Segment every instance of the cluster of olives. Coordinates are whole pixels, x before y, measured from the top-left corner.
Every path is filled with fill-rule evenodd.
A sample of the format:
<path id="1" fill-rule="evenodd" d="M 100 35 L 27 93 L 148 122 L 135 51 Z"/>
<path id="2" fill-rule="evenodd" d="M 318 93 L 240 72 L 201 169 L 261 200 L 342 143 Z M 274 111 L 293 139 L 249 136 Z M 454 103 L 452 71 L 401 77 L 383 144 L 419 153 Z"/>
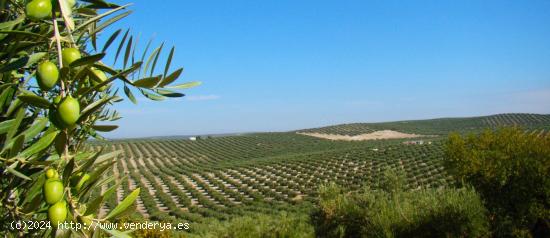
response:
<path id="1" fill-rule="evenodd" d="M 48 218 L 55 227 L 67 220 L 69 213 L 67 200 L 65 198 L 65 187 L 56 169 L 50 168 L 45 172 L 46 180 L 43 186 L 43 196 L 45 201 L 48 205 Z M 68 91 L 53 98 L 53 102 L 50 108 L 49 115 L 49 121 L 59 129 L 74 128 L 80 116 L 80 105 L 79 101 L 71 96 Z M 60 8 L 57 0 L 31 0 L 26 6 L 26 14 L 29 19 L 33 21 L 47 20 L 52 17 L 52 13 L 58 16 L 60 13 Z M 61 76 L 59 67 L 53 62 L 47 60 L 38 64 L 36 75 L 37 84 L 43 92 L 47 92 L 51 90 L 59 83 Z M 105 73 L 97 68 L 93 67 L 86 69 L 88 73 L 85 81 L 85 85 L 97 86 L 108 79 Z M 77 60 L 82 58 L 79 48 L 64 48 L 61 52 L 62 63 L 64 67 L 68 67 Z M 70 184 L 71 190 L 78 193 L 82 190 L 85 184 L 90 178 L 89 174 L 81 172 L 71 177 Z M 90 224 L 93 219 L 93 215 L 82 216 L 78 216 L 79 221 L 85 224 Z M 76 0 L 64 0 L 70 9 L 66 9 L 70 12 L 76 3 Z M 107 89 L 108 85 L 104 85 L 96 89 L 98 91 L 103 91 Z M 56 140 L 56 148 L 58 152 L 61 151 L 57 146 Z M 84 68 L 76 68 L 79 70 Z"/>
<path id="2" fill-rule="evenodd" d="M 50 119 L 54 125 L 60 128 L 69 128 L 74 126 L 80 115 L 80 106 L 78 101 L 71 96 L 69 95 L 63 99 L 58 95 L 53 101 L 54 103 L 50 111 Z M 37 80 L 38 84 L 43 91 L 49 91 L 56 85 L 59 80 L 59 70 L 55 64 L 49 61 L 45 61 L 38 65 L 37 72 Z M 68 65 L 73 62 L 81 58 L 81 55 L 78 49 L 74 48 L 67 48 L 62 50 L 63 63 Z"/>
<path id="3" fill-rule="evenodd" d="M 48 211 L 48 218 L 51 222 L 54 227 L 58 227 L 59 224 L 65 222 L 67 218 L 68 214 L 67 203 L 64 198 L 64 186 L 61 180 L 60 180 L 58 172 L 55 169 L 51 168 L 46 171 L 46 180 L 43 187 L 43 191 L 44 199 L 49 206 Z M 76 191 L 77 193 L 82 189 L 84 184 L 90 179 L 90 175 L 86 173 L 79 173 L 72 179 L 71 183 Z M 89 225 L 94 217 L 91 215 L 79 217 L 82 222 Z"/>
<path id="4" fill-rule="evenodd" d="M 66 219 L 68 213 L 66 201 L 64 199 L 64 188 L 63 184 L 59 178 L 58 172 L 54 169 L 51 168 L 46 171 L 46 180 L 43 187 L 43 193 L 46 203 L 50 205 L 48 209 L 48 217 L 51 222 L 53 226 L 57 227 L 59 223 L 63 223 Z"/>
<path id="5" fill-rule="evenodd" d="M 59 96 L 54 98 L 52 107 L 50 110 L 50 119 L 54 125 L 61 129 L 66 128 L 72 128 L 80 117 L 80 106 L 78 100 L 69 95 L 63 99 Z M 58 83 L 60 75 L 58 67 L 50 61 L 44 61 L 38 65 L 37 72 L 37 82 L 42 91 L 49 91 Z M 62 50 L 62 60 L 63 64 L 68 65 L 82 57 L 78 49 L 74 48 L 66 48 Z M 102 71 L 92 67 L 89 72 L 95 76 L 91 81 L 92 85 L 95 86 L 108 79 L 105 73 Z M 108 85 L 104 85 L 96 89 L 99 91 L 103 91 L 107 89 Z"/>
<path id="6" fill-rule="evenodd" d="M 43 91 L 48 91 L 54 87 L 57 83 L 59 79 L 59 70 L 55 64 L 50 61 L 45 61 L 38 65 L 37 72 L 37 80 L 40 87 Z M 78 49 L 74 48 L 66 48 L 62 50 L 63 64 L 68 65 L 73 62 L 81 58 L 81 55 Z"/>
<path id="7" fill-rule="evenodd" d="M 50 121 L 57 127 L 61 129 L 68 128 L 73 128 L 80 116 L 80 106 L 78 100 L 74 99 L 70 94 L 64 98 L 58 97 L 54 98 L 52 107 L 50 109 Z M 48 91 L 55 87 L 59 80 L 60 76 L 59 68 L 55 64 L 50 61 L 44 61 L 37 66 L 37 81 L 38 85 L 42 91 Z M 57 5 L 57 1 L 47 0 L 31 0 L 26 6 L 26 16 L 32 20 L 42 20 L 51 17 L 52 11 Z M 62 62 L 64 66 L 68 66 L 75 61 L 81 58 L 81 52 L 76 48 L 66 48 L 61 51 Z M 94 86 L 107 80 L 107 75 L 102 71 L 91 67 L 90 72 L 94 76 L 90 83 Z M 71 9 L 76 4 L 76 0 L 65 0 Z M 97 91 L 104 91 L 109 86 L 105 85 L 97 89 Z"/>
<path id="8" fill-rule="evenodd" d="M 61 129 L 68 128 L 73 128 L 80 116 L 80 107 L 79 102 L 70 95 L 64 98 L 58 97 L 54 98 L 54 103 L 50 109 L 50 121 L 57 127 Z M 58 67 L 50 61 L 44 61 L 37 66 L 37 82 L 42 91 L 49 91 L 59 82 L 60 74 Z M 31 0 L 26 6 L 26 14 L 29 19 L 34 20 L 43 20 L 51 16 L 53 10 L 58 11 L 57 1 L 47 0 Z M 81 58 L 81 52 L 76 48 L 64 48 L 61 53 L 62 61 L 63 65 L 68 66 L 75 61 Z M 107 77 L 103 71 L 91 67 L 90 72 L 94 76 L 91 83 L 95 86 L 102 82 L 106 81 Z M 71 8 L 76 4 L 76 0 L 66 0 L 67 5 Z M 97 89 L 99 91 L 103 91 L 107 88 L 107 84 Z"/>

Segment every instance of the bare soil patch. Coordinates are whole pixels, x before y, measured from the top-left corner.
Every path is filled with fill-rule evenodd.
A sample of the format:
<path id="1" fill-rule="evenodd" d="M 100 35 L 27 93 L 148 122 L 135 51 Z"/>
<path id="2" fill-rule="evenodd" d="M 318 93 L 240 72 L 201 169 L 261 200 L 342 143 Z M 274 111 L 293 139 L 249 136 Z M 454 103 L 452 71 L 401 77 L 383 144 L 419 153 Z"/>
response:
<path id="1" fill-rule="evenodd" d="M 344 135 L 332 134 L 312 133 L 308 133 L 298 132 L 298 134 L 320 138 L 332 140 L 358 141 L 369 140 L 392 139 L 416 138 L 421 137 L 427 137 L 426 135 L 412 134 L 404 133 L 396 131 L 390 130 L 380 130 L 382 131 L 377 131 L 370 133 L 362 134 L 354 136 Z"/>

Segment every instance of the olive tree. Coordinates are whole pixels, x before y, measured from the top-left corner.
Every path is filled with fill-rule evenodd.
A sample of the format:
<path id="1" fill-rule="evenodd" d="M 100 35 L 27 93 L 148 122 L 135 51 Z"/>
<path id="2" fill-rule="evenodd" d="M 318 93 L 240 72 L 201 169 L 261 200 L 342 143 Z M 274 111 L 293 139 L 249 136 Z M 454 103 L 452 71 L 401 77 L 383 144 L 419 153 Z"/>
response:
<path id="1" fill-rule="evenodd" d="M 110 106 L 123 100 L 119 95 L 120 88 L 129 100 L 136 103 L 133 93 L 139 93 L 152 100 L 184 96 L 179 90 L 197 86 L 198 82 L 173 84 L 182 72 L 181 68 L 171 72 L 170 67 L 175 48 L 170 50 L 165 60 L 159 59 L 164 45 L 150 50 L 151 40 L 143 50 L 137 50 L 139 41 L 127 30 L 110 30 L 110 36 L 99 42 L 98 37 L 114 23 L 129 15 L 128 5 L 121 6 L 99 0 L 0 0 L 0 190 L 0 233 L 4 236 L 25 236 L 29 235 L 54 236 L 123 236 L 128 235 L 116 230 L 92 230 L 62 229 L 58 227 L 63 221 L 84 224 L 114 222 L 130 208 L 139 195 L 139 188 L 133 191 L 116 206 L 101 217 L 98 212 L 105 200 L 114 194 L 121 182 L 110 176 L 104 176 L 120 151 L 106 153 L 87 149 L 85 141 L 90 138 L 103 139 L 98 132 L 109 132 L 118 127 L 107 123 L 121 118 Z M 24 223 L 13 230 L 13 222 L 44 221 L 36 224 Z M 97 188 L 112 185 L 103 191 Z M 105 63 L 107 58 L 112 59 L 112 64 Z"/>
<path id="2" fill-rule="evenodd" d="M 550 134 L 537 131 L 528 131 L 514 127 L 504 127 L 497 130 L 486 130 L 478 135 L 472 134 L 465 136 L 454 133 L 449 135 L 445 150 L 445 162 L 448 169 L 459 181 L 471 184 L 481 196 L 490 214 L 493 232 L 496 237 L 550 237 Z"/>

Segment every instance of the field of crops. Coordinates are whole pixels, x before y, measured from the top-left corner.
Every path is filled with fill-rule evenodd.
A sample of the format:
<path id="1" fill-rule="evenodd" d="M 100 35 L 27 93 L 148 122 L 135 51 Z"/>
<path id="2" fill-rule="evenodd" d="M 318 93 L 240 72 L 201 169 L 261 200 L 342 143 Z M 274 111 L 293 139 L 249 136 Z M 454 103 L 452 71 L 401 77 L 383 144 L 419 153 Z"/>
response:
<path id="1" fill-rule="evenodd" d="M 283 133 L 260 133 L 237 136 L 217 137 L 193 141 L 182 138 L 116 140 L 104 143 L 92 143 L 91 147 L 95 150 L 103 148 L 104 152 L 123 150 L 110 174 L 122 182 L 114 197 L 106 205 L 113 206 L 136 187 L 141 187 L 142 191 L 138 200 L 135 215 L 154 220 L 200 223 L 211 219 L 222 220 L 253 213 L 270 213 L 283 210 L 294 211 L 315 200 L 318 186 L 324 183 L 333 182 L 354 189 L 367 185 L 376 185 L 381 177 L 380 171 L 387 167 L 404 169 L 409 188 L 416 188 L 420 186 L 446 186 L 454 180 L 446 173 L 442 163 L 444 136 L 423 138 L 427 143 L 420 145 L 406 145 L 402 143 L 406 139 L 363 141 L 331 141 L 287 132 Z M 450 131 L 470 131 L 507 124 L 517 124 L 540 131 L 549 129 L 550 115 L 508 114 L 467 119 L 449 119 L 373 124 L 352 124 L 307 130 L 313 132 L 359 134 L 370 130 L 390 129 L 435 135 L 445 135 Z"/>

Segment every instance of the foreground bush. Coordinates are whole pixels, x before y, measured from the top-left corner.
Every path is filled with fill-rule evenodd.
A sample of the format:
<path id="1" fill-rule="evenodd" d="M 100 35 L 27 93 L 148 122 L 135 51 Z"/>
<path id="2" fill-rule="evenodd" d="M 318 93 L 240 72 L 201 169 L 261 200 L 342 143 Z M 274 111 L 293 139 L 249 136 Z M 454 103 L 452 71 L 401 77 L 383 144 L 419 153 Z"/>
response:
<path id="1" fill-rule="evenodd" d="M 347 192 L 337 185 L 332 184 L 320 187 L 320 194 L 319 209 L 314 215 L 314 220 L 316 227 L 316 234 L 320 237 L 480 237 L 488 235 L 488 226 L 484 208 L 480 199 L 474 190 L 469 188 L 459 189 L 423 189 L 412 191 L 401 190 L 402 185 L 396 177 L 387 179 L 385 189 L 370 190 L 366 189 L 362 192 Z"/>
<path id="2" fill-rule="evenodd" d="M 221 223 L 217 222 L 210 223 L 205 231 L 206 232 L 199 232 L 198 237 L 217 237 L 232 238 L 236 237 L 243 238 L 256 238 L 260 237 L 265 238 L 276 238 L 280 237 L 291 238 L 299 238 L 314 237 L 314 230 L 309 222 L 309 218 L 307 216 L 290 214 L 283 212 L 276 215 L 269 215 L 257 214 L 236 218 L 230 221 Z"/>
<path id="3" fill-rule="evenodd" d="M 496 131 L 488 130 L 479 135 L 471 135 L 465 138 L 457 134 L 450 135 L 446 148 L 446 157 L 447 165 L 458 179 L 473 185 L 483 198 L 486 205 L 491 214 L 493 229 L 496 236 L 501 237 L 550 237 L 550 136 L 537 133 L 528 133 L 518 128 L 503 128 Z"/>

